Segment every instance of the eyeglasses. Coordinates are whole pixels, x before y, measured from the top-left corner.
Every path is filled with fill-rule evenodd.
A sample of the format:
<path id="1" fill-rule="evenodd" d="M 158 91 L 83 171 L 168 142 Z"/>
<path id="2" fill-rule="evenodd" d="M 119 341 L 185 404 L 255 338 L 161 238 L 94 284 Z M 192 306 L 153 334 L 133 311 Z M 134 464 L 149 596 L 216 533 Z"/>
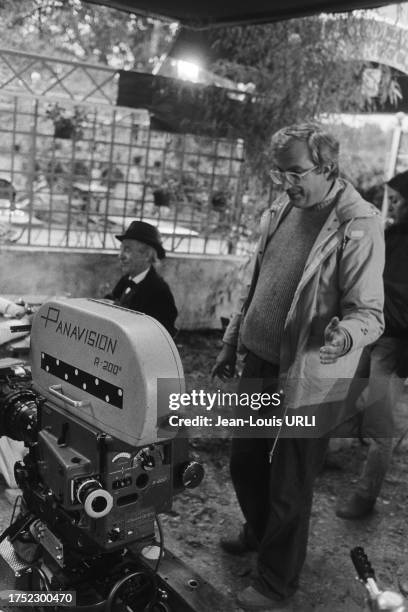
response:
<path id="1" fill-rule="evenodd" d="M 299 184 L 301 180 L 308 174 L 318 168 L 318 166 L 314 166 L 302 172 L 298 172 L 274 170 L 270 170 L 269 174 L 271 179 L 275 184 L 279 185 L 283 185 L 286 181 L 291 185 L 295 185 Z"/>

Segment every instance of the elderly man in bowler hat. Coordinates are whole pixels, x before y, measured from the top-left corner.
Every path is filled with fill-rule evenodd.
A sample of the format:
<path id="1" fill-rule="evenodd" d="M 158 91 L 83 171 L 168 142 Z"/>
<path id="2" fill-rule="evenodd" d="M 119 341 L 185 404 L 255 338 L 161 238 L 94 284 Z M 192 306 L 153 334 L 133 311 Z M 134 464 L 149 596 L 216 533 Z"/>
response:
<path id="1" fill-rule="evenodd" d="M 168 285 L 156 271 L 154 265 L 157 260 L 165 258 L 165 251 L 162 245 L 161 237 L 157 228 L 150 224 L 142 221 L 133 221 L 123 234 L 115 236 L 121 243 L 119 259 L 123 274 L 111 293 L 104 297 L 114 300 L 115 304 L 126 308 L 144 313 L 158 320 L 172 336 L 175 332 L 175 321 L 178 313 L 172 293 Z"/>

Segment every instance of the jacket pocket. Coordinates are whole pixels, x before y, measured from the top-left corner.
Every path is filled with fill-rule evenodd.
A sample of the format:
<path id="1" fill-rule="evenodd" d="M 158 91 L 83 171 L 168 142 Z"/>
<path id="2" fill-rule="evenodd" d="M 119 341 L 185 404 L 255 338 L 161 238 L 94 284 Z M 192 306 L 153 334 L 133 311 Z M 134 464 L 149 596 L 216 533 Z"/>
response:
<path id="1" fill-rule="evenodd" d="M 343 401 L 347 396 L 361 356 L 361 349 L 351 352 L 340 358 L 333 364 L 321 364 L 319 352 L 322 341 L 317 346 L 317 338 L 316 341 L 306 349 L 303 355 L 299 356 L 288 372 L 285 387 L 286 400 L 289 408 L 295 409 L 307 406 Z"/>

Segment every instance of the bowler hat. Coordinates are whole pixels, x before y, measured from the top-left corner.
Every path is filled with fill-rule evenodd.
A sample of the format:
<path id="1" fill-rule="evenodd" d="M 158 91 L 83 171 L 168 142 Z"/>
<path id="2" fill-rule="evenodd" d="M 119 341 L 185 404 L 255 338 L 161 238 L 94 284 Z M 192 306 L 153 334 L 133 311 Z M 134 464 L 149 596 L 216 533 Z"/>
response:
<path id="1" fill-rule="evenodd" d="M 152 247 L 156 250 L 159 259 L 163 259 L 165 256 L 165 251 L 162 245 L 161 235 L 156 227 L 148 223 L 141 221 L 133 221 L 126 230 L 124 234 L 114 236 L 120 241 L 127 239 L 139 241 Z"/>

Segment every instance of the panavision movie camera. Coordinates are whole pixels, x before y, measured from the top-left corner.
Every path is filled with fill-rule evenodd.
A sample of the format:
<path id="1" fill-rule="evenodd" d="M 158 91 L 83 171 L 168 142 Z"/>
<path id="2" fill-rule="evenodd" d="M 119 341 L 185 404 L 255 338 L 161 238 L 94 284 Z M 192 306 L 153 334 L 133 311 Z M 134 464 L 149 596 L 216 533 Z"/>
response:
<path id="1" fill-rule="evenodd" d="M 74 299 L 47 302 L 35 313 L 31 333 L 31 371 L 10 360 L 0 360 L 0 435 L 24 441 L 28 451 L 24 459 L 15 465 L 15 478 L 23 493 L 19 514 L 0 539 L 12 546 L 11 556 L 21 558 L 29 565 L 33 580 L 30 589 L 47 587 L 51 591 L 77 591 L 77 607 L 82 610 L 167 610 L 152 576 L 138 566 L 138 556 L 141 550 L 155 541 L 155 525 L 158 513 L 170 510 L 175 492 L 198 485 L 203 475 L 202 466 L 188 459 L 187 440 L 159 425 L 165 422 L 169 405 L 159 399 L 158 381 L 164 381 L 172 391 L 182 393 L 184 384 L 182 367 L 176 347 L 166 331 L 155 319 L 96 300 Z"/>

